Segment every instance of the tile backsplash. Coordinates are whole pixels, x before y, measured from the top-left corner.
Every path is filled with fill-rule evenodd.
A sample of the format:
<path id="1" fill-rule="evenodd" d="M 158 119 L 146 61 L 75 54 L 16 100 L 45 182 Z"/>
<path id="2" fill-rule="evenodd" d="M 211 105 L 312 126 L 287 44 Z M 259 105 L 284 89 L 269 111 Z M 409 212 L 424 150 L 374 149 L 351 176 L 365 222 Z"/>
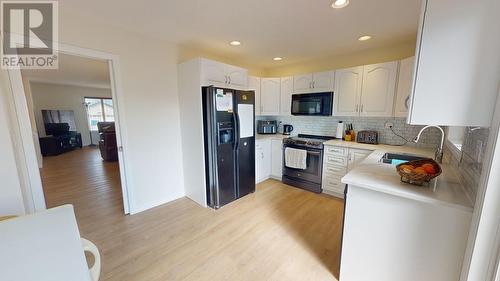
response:
<path id="1" fill-rule="evenodd" d="M 415 126 L 406 124 L 405 118 L 395 118 L 391 117 L 387 118 L 373 117 L 335 117 L 331 116 L 325 117 L 299 116 L 257 116 L 256 120 L 276 120 L 281 123 L 277 131 L 282 132 L 282 124 L 291 124 L 294 128 L 292 134 L 311 134 L 318 135 L 335 136 L 338 122 L 342 121 L 347 124 L 352 123 L 355 131 L 366 130 L 374 130 L 379 132 L 379 143 L 395 145 L 406 143 L 402 138 L 395 135 L 390 129 L 385 127 L 386 122 L 393 123 L 393 130 L 398 134 L 409 140 L 409 145 L 415 145 L 429 147 L 436 147 L 440 142 L 441 135 L 439 130 L 432 128 L 425 131 L 422 135 L 418 144 L 414 144 L 411 140 L 415 137 L 423 126 Z"/>
<path id="2" fill-rule="evenodd" d="M 460 151 L 453 147 L 445 146 L 445 161 L 450 163 L 456 167 L 459 173 L 460 179 L 464 186 L 472 201 L 475 202 L 476 197 L 479 185 L 485 157 L 485 152 L 489 135 L 489 128 L 474 128 L 466 127 L 465 130 L 462 147 Z"/>

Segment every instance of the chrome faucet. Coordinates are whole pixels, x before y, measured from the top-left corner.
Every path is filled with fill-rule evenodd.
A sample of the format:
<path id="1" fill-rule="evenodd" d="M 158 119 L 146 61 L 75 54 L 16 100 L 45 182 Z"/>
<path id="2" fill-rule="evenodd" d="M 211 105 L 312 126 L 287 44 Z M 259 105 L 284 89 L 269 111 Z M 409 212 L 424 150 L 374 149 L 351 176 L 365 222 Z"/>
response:
<path id="1" fill-rule="evenodd" d="M 427 129 L 428 128 L 436 128 L 440 130 L 441 132 L 441 141 L 440 145 L 437 149 L 435 153 L 435 160 L 440 163 L 442 163 L 443 154 L 443 150 L 444 140 L 445 135 L 444 131 L 441 127 L 432 125 L 428 125 L 428 126 L 423 127 L 418 134 L 413 140 L 414 143 L 418 143 L 418 142 L 423 131 Z"/>

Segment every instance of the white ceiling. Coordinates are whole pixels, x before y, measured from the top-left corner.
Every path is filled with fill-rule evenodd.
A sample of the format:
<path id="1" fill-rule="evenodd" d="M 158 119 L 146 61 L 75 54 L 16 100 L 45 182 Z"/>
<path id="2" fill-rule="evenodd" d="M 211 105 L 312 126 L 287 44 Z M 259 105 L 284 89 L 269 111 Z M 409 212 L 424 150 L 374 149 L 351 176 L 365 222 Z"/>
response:
<path id="1" fill-rule="evenodd" d="M 80 57 L 71 55 L 59 54 L 59 68 L 54 70 L 22 70 L 23 78 L 33 81 L 60 84 L 76 85 L 103 88 L 110 88 L 110 81 L 108 63 L 104 61 Z"/>
<path id="2" fill-rule="evenodd" d="M 332 0 L 179 0 L 154 0 L 134 1 L 112 0 L 65 0 L 59 2 L 61 13 L 66 9 L 73 10 L 92 19 L 97 19 L 127 29 L 161 38 L 191 49 L 203 50 L 228 57 L 233 57 L 264 68 L 269 68 L 311 59 L 389 46 L 415 39 L 420 9 L 420 0 L 350 0 L 351 4 L 344 9 L 332 9 L 330 5 Z M 363 34 L 373 35 L 373 39 L 365 42 L 360 42 L 356 39 Z M 227 45 L 230 40 L 240 40 L 243 45 L 236 47 Z M 278 63 L 271 59 L 277 55 L 286 59 Z"/>

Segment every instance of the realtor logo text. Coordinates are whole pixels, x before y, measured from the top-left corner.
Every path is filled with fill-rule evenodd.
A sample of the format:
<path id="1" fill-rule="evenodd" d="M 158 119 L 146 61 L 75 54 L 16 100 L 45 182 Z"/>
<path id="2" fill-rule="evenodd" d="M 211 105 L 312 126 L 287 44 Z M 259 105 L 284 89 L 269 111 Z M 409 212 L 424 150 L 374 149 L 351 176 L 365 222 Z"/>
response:
<path id="1" fill-rule="evenodd" d="M 1 1 L 1 14 L 2 16 L 1 27 L 3 38 L 1 52 L 1 66 L 5 69 L 15 68 L 32 69 L 54 69 L 58 67 L 58 59 L 55 50 L 57 50 L 58 32 L 57 1 L 38 1 L 34 2 L 18 1 Z"/>

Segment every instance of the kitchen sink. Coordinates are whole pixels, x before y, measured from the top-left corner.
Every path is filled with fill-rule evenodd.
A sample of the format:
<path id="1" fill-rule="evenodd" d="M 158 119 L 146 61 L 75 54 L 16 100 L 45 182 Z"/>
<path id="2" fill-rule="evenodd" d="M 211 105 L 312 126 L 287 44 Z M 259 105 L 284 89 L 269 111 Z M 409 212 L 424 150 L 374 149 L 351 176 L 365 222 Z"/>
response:
<path id="1" fill-rule="evenodd" d="M 379 160 L 382 162 L 388 164 L 397 165 L 401 163 L 418 160 L 428 159 L 427 157 L 417 156 L 418 155 L 405 154 L 385 153 L 381 159 Z"/>

